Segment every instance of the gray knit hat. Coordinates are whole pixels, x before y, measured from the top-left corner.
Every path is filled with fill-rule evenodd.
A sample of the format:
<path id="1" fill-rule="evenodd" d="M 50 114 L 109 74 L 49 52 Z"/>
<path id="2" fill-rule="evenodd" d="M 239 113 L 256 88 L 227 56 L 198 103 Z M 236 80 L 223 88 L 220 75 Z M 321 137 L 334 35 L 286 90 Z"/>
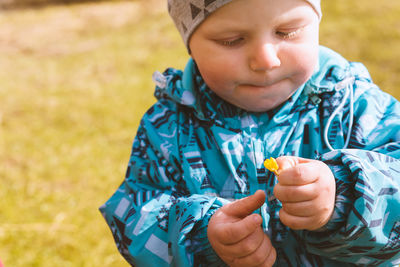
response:
<path id="1" fill-rule="evenodd" d="M 184 42 L 188 49 L 189 45 L 189 39 L 194 31 L 206 17 L 222 6 L 232 1 L 233 0 L 168 0 L 168 11 L 181 35 Z M 320 0 L 305 0 L 314 8 L 320 19 L 322 15 L 320 3 Z"/>

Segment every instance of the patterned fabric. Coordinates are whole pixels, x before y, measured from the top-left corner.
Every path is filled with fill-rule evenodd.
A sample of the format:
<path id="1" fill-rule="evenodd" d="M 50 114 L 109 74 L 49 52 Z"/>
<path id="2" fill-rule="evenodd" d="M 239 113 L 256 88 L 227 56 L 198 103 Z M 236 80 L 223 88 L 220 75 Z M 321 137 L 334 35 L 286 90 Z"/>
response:
<path id="1" fill-rule="evenodd" d="M 400 103 L 373 84 L 367 71 L 360 63 L 349 63 L 333 51 L 321 47 L 319 66 L 311 79 L 286 102 L 274 110 L 264 113 L 251 113 L 231 105 L 216 96 L 204 83 L 193 61 L 189 61 L 184 72 L 168 68 L 163 75 L 156 75 L 157 85 L 155 94 L 158 100 L 144 115 L 135 138 L 125 180 L 115 193 L 100 209 L 111 229 L 119 250 L 128 262 L 136 266 L 225 266 L 210 246 L 206 233 L 208 221 L 217 209 L 230 201 L 249 195 L 260 189 L 266 192 L 267 200 L 260 210 L 263 220 L 263 226 L 277 251 L 277 260 L 275 266 L 352 266 L 356 265 L 383 266 L 392 266 L 400 263 L 400 109 Z M 324 161 L 331 169 L 336 179 L 337 190 L 334 215 L 322 231 L 296 231 L 289 229 L 280 222 L 278 213 L 282 205 L 272 193 L 277 180 L 273 174 L 265 170 L 263 164 L 264 158 L 292 155 Z M 325 143 L 323 133 L 328 119 L 344 97 L 346 88 L 353 91 L 354 101 L 346 100 L 343 107 L 332 120 L 327 138 L 335 150 L 331 151 Z M 349 112 L 351 102 L 354 109 L 354 124 L 349 133 Z M 348 134 L 352 135 L 347 149 L 342 149 Z"/>
<path id="2" fill-rule="evenodd" d="M 182 37 L 183 40 L 188 49 L 188 42 L 191 35 L 198 26 L 213 12 L 224 5 L 232 1 L 233 0 L 168 0 L 168 9 L 169 13 Z M 320 4 L 320 0 L 306 0 L 314 9 L 317 13 L 320 19 L 322 16 L 321 8 Z"/>

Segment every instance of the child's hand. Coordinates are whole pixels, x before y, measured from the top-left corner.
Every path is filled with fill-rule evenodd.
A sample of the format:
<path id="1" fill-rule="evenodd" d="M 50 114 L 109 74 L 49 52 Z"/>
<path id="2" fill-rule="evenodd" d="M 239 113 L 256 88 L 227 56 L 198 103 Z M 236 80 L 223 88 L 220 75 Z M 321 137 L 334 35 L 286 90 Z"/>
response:
<path id="1" fill-rule="evenodd" d="M 261 227 L 262 219 L 259 214 L 251 214 L 257 209 L 261 207 L 265 201 L 265 193 L 259 189 L 255 194 L 228 204 L 220 208 L 211 218 L 209 222 L 207 234 L 211 245 L 222 260 L 230 266 L 272 266 L 276 258 L 276 252 L 271 243 L 269 238 L 263 231 Z"/>
<path id="2" fill-rule="evenodd" d="M 320 161 L 301 158 L 297 157 L 284 156 L 276 159 L 279 166 L 278 184 L 274 188 L 274 196 L 282 202 L 282 208 L 279 213 L 282 223 L 291 228 L 297 230 L 305 229 L 310 230 L 317 230 L 326 224 L 329 220 L 333 212 L 335 201 L 335 191 L 336 189 L 334 176 L 328 166 L 324 163 Z"/>

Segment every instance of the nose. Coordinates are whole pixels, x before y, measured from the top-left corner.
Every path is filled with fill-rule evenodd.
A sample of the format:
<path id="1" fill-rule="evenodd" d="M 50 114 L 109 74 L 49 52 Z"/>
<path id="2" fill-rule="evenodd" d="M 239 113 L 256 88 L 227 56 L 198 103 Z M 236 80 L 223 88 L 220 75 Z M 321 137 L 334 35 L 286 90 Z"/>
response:
<path id="1" fill-rule="evenodd" d="M 277 49 L 276 45 L 275 45 L 271 43 L 262 43 L 264 44 L 257 45 L 255 46 L 253 51 L 251 52 L 250 63 L 250 69 L 257 72 L 270 70 L 274 68 L 278 67 L 282 64 L 278 56 Z"/>

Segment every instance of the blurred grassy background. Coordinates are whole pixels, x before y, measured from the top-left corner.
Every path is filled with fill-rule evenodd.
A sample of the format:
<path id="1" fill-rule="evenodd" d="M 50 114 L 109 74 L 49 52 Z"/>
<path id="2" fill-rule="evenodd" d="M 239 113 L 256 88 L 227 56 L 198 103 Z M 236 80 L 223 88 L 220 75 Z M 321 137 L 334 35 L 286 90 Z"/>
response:
<path id="1" fill-rule="evenodd" d="M 135 0 L 49 6 L 43 8 L 12 10 L 0 13 L 0 238 L 0 258 L 6 266 L 127 266 L 117 251 L 109 231 L 97 208 L 115 191 L 123 179 L 132 141 L 141 116 L 154 101 L 151 75 L 154 70 L 162 71 L 169 66 L 183 68 L 187 58 L 186 51 L 165 10 L 166 0 Z M 384 90 L 400 98 L 400 31 L 400 2 L 389 0 L 337 0 L 323 2 L 324 15 L 321 26 L 321 43 L 338 51 L 350 60 L 363 62 L 369 69 L 375 81 Z"/>

